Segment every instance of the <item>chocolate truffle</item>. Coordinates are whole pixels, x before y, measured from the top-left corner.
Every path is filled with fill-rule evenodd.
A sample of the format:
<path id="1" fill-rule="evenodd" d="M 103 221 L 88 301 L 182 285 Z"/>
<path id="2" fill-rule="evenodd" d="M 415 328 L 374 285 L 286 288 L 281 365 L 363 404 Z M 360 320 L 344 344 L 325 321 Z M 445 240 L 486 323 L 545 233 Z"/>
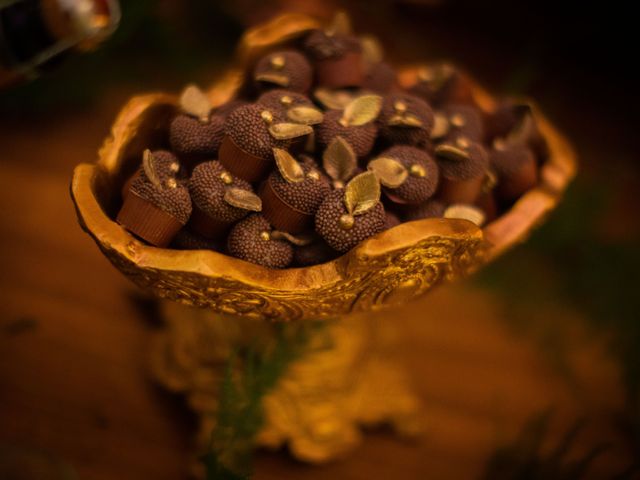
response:
<path id="1" fill-rule="evenodd" d="M 345 188 L 331 192 L 320 206 L 316 215 L 315 231 L 324 239 L 328 245 L 339 252 L 346 252 L 364 240 L 384 230 L 386 226 L 386 218 L 384 208 L 380 200 L 380 187 L 376 176 L 371 172 L 365 172 L 353 178 Z"/>
<path id="2" fill-rule="evenodd" d="M 363 157 L 369 154 L 373 147 L 378 129 L 375 122 L 380 112 L 382 97 L 375 95 L 364 95 L 355 99 L 346 106 L 344 110 L 331 110 L 325 113 L 323 122 L 317 128 L 316 133 L 318 145 L 324 150 L 337 135 L 341 137 L 350 144 L 357 157 Z"/>
<path id="3" fill-rule="evenodd" d="M 449 125 L 449 129 L 447 135 L 447 139 L 454 140 L 458 137 L 462 136 L 474 142 L 484 142 L 484 132 L 483 119 L 479 110 L 475 107 L 467 105 L 454 104 L 443 107 L 441 113 L 447 118 Z"/>
<path id="4" fill-rule="evenodd" d="M 180 104 L 181 112 L 171 121 L 169 129 L 169 139 L 172 150 L 181 157 L 204 156 L 215 156 L 220 146 L 224 131 L 223 127 L 224 119 L 222 115 L 211 114 L 212 106 L 207 96 L 195 86 L 190 85 L 183 92 L 180 98 Z"/>
<path id="5" fill-rule="evenodd" d="M 173 156 L 167 152 L 159 153 L 157 158 L 151 151 L 146 150 L 143 155 L 142 168 L 132 183 L 129 192 L 117 217 L 117 222 L 132 233 L 151 244 L 160 247 L 166 247 L 175 235 L 188 221 L 192 208 L 188 190 L 175 176 L 181 168 Z"/>
<path id="6" fill-rule="evenodd" d="M 486 133 L 486 140 L 490 143 L 497 139 L 507 140 L 511 144 L 517 143 L 528 146 L 531 148 L 538 162 L 542 162 L 548 157 L 549 151 L 548 146 L 536 123 L 531 106 L 527 104 L 508 101 L 499 104 L 495 111 L 488 115 Z"/>
<path id="7" fill-rule="evenodd" d="M 321 174 L 316 164 L 311 158 L 303 156 L 300 162 L 296 161 L 291 154 L 283 150 L 274 149 L 274 156 L 276 160 L 277 169 L 271 173 L 263 185 L 260 193 L 263 205 L 263 215 L 276 229 L 294 234 L 300 233 L 312 227 L 316 211 L 330 189 L 328 182 Z"/>
<path id="8" fill-rule="evenodd" d="M 299 267 L 305 267 L 325 263 L 337 257 L 339 253 L 330 247 L 321 239 L 317 239 L 308 245 L 294 247 L 294 264 Z"/>
<path id="9" fill-rule="evenodd" d="M 427 218 L 435 218 L 442 217 L 446 208 L 445 204 L 437 200 L 431 199 L 419 205 L 412 206 L 402 210 L 404 211 L 402 216 L 404 221 L 408 221 L 419 220 Z"/>
<path id="10" fill-rule="evenodd" d="M 438 166 L 431 156 L 425 151 L 415 147 L 399 145 L 385 150 L 376 158 L 369 162 L 368 169 L 374 172 L 383 186 L 384 193 L 393 203 L 408 204 L 418 204 L 426 201 L 435 193 L 438 183 Z"/>
<path id="11" fill-rule="evenodd" d="M 230 174 L 217 160 L 202 163 L 195 167 L 189 182 L 189 190 L 193 205 L 193 212 L 188 226 L 191 230 L 207 238 L 218 238 L 223 235 L 232 224 L 243 218 L 251 212 L 261 211 L 261 201 L 253 192 L 251 185 L 247 182 Z"/>
<path id="12" fill-rule="evenodd" d="M 368 69 L 363 85 L 363 88 L 379 94 L 386 94 L 396 89 L 398 84 L 396 71 L 394 70 L 392 66 L 385 62 L 380 62 L 373 65 Z"/>
<path id="13" fill-rule="evenodd" d="M 317 84 L 333 88 L 353 87 L 362 85 L 365 77 L 364 64 L 362 54 L 362 47 L 358 39 L 351 35 L 348 17 L 342 13 L 338 13 L 329 27 L 325 30 L 317 29 L 309 33 L 304 42 L 304 47 L 307 53 L 315 62 Z"/>
<path id="14" fill-rule="evenodd" d="M 415 96 L 402 93 L 386 95 L 383 101 L 378 123 L 380 127 L 379 134 L 382 139 L 391 144 L 405 144 L 417 146 L 424 146 L 429 139 L 434 123 L 434 115 L 429 105 L 423 100 Z"/>
<path id="15" fill-rule="evenodd" d="M 270 88 L 285 88 L 291 91 L 303 93 L 307 92 L 311 87 L 313 75 L 311 66 L 309 62 L 301 53 L 291 50 L 270 53 L 260 59 L 257 63 L 253 73 L 253 77 L 257 87 L 261 89 Z"/>
<path id="16" fill-rule="evenodd" d="M 257 182 L 268 174 L 273 165 L 273 148 L 286 149 L 290 144 L 292 139 L 309 134 L 313 131 L 312 127 L 305 125 L 290 123 L 282 120 L 280 116 L 258 104 L 250 104 L 235 109 L 227 118 L 225 122 L 225 135 L 219 153 L 219 160 L 226 169 L 233 175 L 250 182 Z"/>
<path id="17" fill-rule="evenodd" d="M 538 171 L 535 156 L 531 150 L 526 145 L 518 144 L 510 144 L 506 141 L 498 139 L 494 142 L 493 148 L 490 152 L 490 164 L 497 176 L 497 184 L 496 193 L 502 200 L 509 201 L 513 201 L 532 188 L 537 184 L 538 176 Z"/>
<path id="18" fill-rule="evenodd" d="M 269 222 L 260 214 L 252 214 L 235 225 L 231 230 L 227 240 L 227 246 L 230 254 L 240 259 L 270 268 L 285 268 L 290 265 L 293 259 L 293 245 L 286 240 L 273 238 L 273 229 Z"/>
<path id="19" fill-rule="evenodd" d="M 474 203 L 481 191 L 489 165 L 489 158 L 487 153 L 480 143 L 470 141 L 464 137 L 458 136 L 455 141 L 451 141 L 438 145 L 435 150 L 440 172 L 440 187 L 437 196 L 446 203 Z"/>
<path id="20" fill-rule="evenodd" d="M 422 98 L 427 101 L 430 105 L 439 106 L 449 103 L 464 104 L 475 104 L 471 85 L 464 75 L 453 66 L 446 63 L 422 67 L 418 72 L 417 80 L 413 87 L 409 88 L 409 92 Z"/>

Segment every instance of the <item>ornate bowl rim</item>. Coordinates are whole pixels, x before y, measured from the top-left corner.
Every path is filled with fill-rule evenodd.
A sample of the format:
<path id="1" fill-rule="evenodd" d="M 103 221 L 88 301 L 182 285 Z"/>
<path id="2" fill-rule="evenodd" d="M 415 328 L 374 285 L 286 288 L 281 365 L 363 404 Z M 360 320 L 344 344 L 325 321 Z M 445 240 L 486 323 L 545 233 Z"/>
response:
<path id="1" fill-rule="evenodd" d="M 481 229 L 467 220 L 443 219 L 428 219 L 403 223 L 369 239 L 335 260 L 311 267 L 276 270 L 249 263 L 214 251 L 185 251 L 157 248 L 142 243 L 110 218 L 107 212 L 115 185 L 122 181 L 126 160 L 146 147 L 135 142 L 138 138 L 153 134 L 160 126 L 148 119 L 167 118 L 174 111 L 177 99 L 172 95 L 156 93 L 132 98 L 122 109 L 100 151 L 97 163 L 82 163 L 75 168 L 71 185 L 71 194 L 81 226 L 91 235 L 104 253 L 126 274 L 142 285 L 154 289 L 154 275 L 175 273 L 204 279 L 203 284 L 189 286 L 182 296 L 179 292 L 173 297 L 188 303 L 218 307 L 217 301 L 201 301 L 193 298 L 193 289 L 211 289 L 215 282 L 223 282 L 227 287 L 259 291 L 275 297 L 288 296 L 301 299 L 311 291 L 319 302 L 318 292 L 339 290 L 363 274 L 381 266 L 380 259 L 385 259 L 387 267 L 395 257 L 422 245 L 444 239 L 459 245 L 466 245 L 466 260 L 463 265 L 446 270 L 446 278 L 455 277 L 488 262 L 525 238 L 557 204 L 576 170 L 576 158 L 570 144 L 534 106 L 534 112 L 542 134 L 549 144 L 550 156 L 542 167 L 539 185 L 522 196 L 509 211 Z M 286 14 L 246 32 L 238 46 L 238 62 L 207 91 L 212 101 L 217 106 L 229 99 L 241 87 L 244 67 L 267 49 L 280 45 L 320 25 L 317 21 L 304 15 Z M 491 111 L 495 104 L 491 96 L 472 80 L 474 98 L 483 110 Z M 416 76 L 417 67 L 401 68 L 400 82 L 406 84 Z M 155 292 L 161 296 L 167 296 L 161 288 Z M 143 278 L 135 278 L 139 272 L 146 272 Z M 180 279 L 173 286 L 180 289 Z M 345 308 L 337 308 L 337 312 L 344 312 Z"/>

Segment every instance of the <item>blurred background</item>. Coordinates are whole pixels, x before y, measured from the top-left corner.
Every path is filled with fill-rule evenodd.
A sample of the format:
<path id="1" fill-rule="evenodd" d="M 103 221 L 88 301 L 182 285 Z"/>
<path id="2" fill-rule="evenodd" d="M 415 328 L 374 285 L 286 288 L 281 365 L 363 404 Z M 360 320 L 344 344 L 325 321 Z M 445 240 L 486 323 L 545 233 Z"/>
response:
<path id="1" fill-rule="evenodd" d="M 255 478 L 546 478 L 638 478 L 634 465 L 640 455 L 640 241 L 637 71 L 630 15 L 613 6 L 582 4 L 566 11 L 551 1 L 385 0 L 380 1 L 122 0 L 120 29 L 94 53 L 69 56 L 36 80 L 0 90 L 0 479 L 168 479 L 185 478 L 195 423 L 182 402 L 154 386 L 147 372 L 146 353 L 150 337 L 157 328 L 137 290 L 115 271 L 77 224 L 67 187 L 75 164 L 92 161 L 119 108 L 134 93 L 161 90 L 177 91 L 189 81 L 207 85 L 224 69 L 243 30 L 282 11 L 301 11 L 330 19 L 336 7 L 350 11 L 357 32 L 378 34 L 395 64 L 445 58 L 460 64 L 493 93 L 531 96 L 577 148 L 581 170 L 558 211 L 525 243 L 467 282 L 442 288 L 403 311 L 385 313 L 409 331 L 406 357 L 425 408 L 428 434 L 417 442 L 401 442 L 385 430 L 373 430 L 353 456 L 321 468 L 294 463 L 284 452 L 258 454 Z"/>

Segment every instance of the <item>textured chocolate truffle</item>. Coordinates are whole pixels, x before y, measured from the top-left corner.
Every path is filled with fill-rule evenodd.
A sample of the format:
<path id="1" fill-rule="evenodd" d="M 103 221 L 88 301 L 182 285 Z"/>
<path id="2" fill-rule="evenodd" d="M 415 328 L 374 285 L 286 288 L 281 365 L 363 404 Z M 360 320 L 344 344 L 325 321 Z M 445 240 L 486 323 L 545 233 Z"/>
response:
<path id="1" fill-rule="evenodd" d="M 182 224 L 186 224 L 190 216 L 192 207 L 190 197 L 187 189 L 182 182 L 176 180 L 176 174 L 173 170 L 179 169 L 179 165 L 171 153 L 163 151 L 151 152 L 151 160 L 153 172 L 151 179 L 143 167 L 131 184 L 130 191 L 139 197 L 148 201 L 173 217 Z"/>
<path id="2" fill-rule="evenodd" d="M 313 75 L 311 66 L 308 60 L 301 53 L 291 50 L 270 53 L 260 59 L 257 63 L 253 73 L 253 77 L 256 83 L 259 88 L 285 88 L 292 91 L 305 93 L 311 87 Z"/>
<path id="3" fill-rule="evenodd" d="M 329 194 L 319 208 L 316 217 L 315 227 L 316 231 L 331 247 L 340 252 L 346 252 L 362 241 L 384 230 L 386 226 L 386 219 L 384 207 L 380 201 L 380 185 L 374 173 L 366 172 L 351 180 L 344 189 L 335 190 Z"/>
<path id="4" fill-rule="evenodd" d="M 437 200 L 430 199 L 426 202 L 418 205 L 413 206 L 413 205 L 403 210 L 403 214 L 402 216 L 404 221 L 408 221 L 419 220 L 427 218 L 435 218 L 443 216 L 446 206 L 445 204 Z"/>
<path id="5" fill-rule="evenodd" d="M 308 245 L 294 247 L 294 263 L 296 266 L 303 267 L 315 265 L 328 262 L 337 257 L 339 253 L 333 249 L 322 240 L 318 238 L 318 240 Z"/>
<path id="6" fill-rule="evenodd" d="M 311 58 L 315 60 L 316 79 L 318 84 L 335 88 L 361 86 L 365 78 L 364 62 L 362 56 L 362 47 L 358 39 L 350 35 L 322 30 L 314 30 L 306 38 L 304 44 L 305 49 Z"/>
<path id="7" fill-rule="evenodd" d="M 232 99 L 221 105 L 215 108 L 213 112 L 216 115 L 224 117 L 226 119 L 227 116 L 236 109 L 242 106 L 250 104 L 247 100 L 239 99 Z"/>
<path id="8" fill-rule="evenodd" d="M 290 142 L 289 140 L 279 140 L 273 137 L 269 131 L 269 126 L 274 122 L 282 120 L 276 112 L 272 112 L 261 105 L 255 104 L 248 104 L 240 107 L 236 109 L 228 116 L 224 126 L 226 135 L 230 137 L 237 146 L 244 151 L 259 158 L 268 159 L 272 159 L 272 148 L 279 148 L 286 149 Z M 271 114 L 271 123 L 268 119 Z"/>
<path id="9" fill-rule="evenodd" d="M 483 119 L 479 110 L 475 107 L 467 105 L 452 104 L 444 106 L 441 112 L 447 117 L 449 124 L 449 130 L 446 138 L 454 141 L 457 137 L 462 136 L 474 142 L 484 142 L 484 132 Z"/>
<path id="10" fill-rule="evenodd" d="M 253 214 L 236 224 L 230 232 L 227 243 L 229 253 L 238 258 L 260 265 L 272 268 L 285 268 L 290 265 L 293 259 L 293 246 L 285 240 L 278 240 L 271 238 L 273 229 L 269 222 L 260 214 Z"/>
<path id="11" fill-rule="evenodd" d="M 490 152 L 490 164 L 498 179 L 496 191 L 500 197 L 506 200 L 514 200 L 528 190 L 532 188 L 536 185 L 538 178 L 536 159 L 531 149 L 524 145 L 517 144 L 512 145 L 496 140 L 494 143 L 494 147 Z"/>
<path id="12" fill-rule="evenodd" d="M 370 168 L 378 175 L 383 186 L 383 190 L 389 199 L 396 203 L 416 204 L 424 202 L 435 193 L 438 183 L 438 166 L 429 153 L 415 147 L 398 145 L 384 151 L 370 163 Z M 390 175 L 389 182 L 385 181 L 385 175 Z"/>
<path id="13" fill-rule="evenodd" d="M 188 220 L 191 214 L 192 207 L 187 188 L 176 177 L 180 170 L 179 164 L 170 152 L 156 152 L 156 156 L 147 149 L 143 154 L 142 167 L 133 179 L 128 193 L 124 199 L 124 203 L 117 216 L 117 222 L 129 231 L 152 245 L 160 247 L 167 246 L 175 235 Z"/>
<path id="14" fill-rule="evenodd" d="M 271 186 L 282 201 L 293 208 L 304 213 L 311 215 L 315 214 L 320 204 L 323 200 L 330 190 L 326 177 L 320 173 L 319 168 L 315 161 L 307 156 L 302 156 L 299 163 L 302 168 L 303 178 L 299 181 L 287 181 L 278 170 L 274 170 L 268 178 Z"/>
<path id="15" fill-rule="evenodd" d="M 488 154 L 484 148 L 480 143 L 469 141 L 463 137 L 459 137 L 456 141 L 444 143 L 436 147 L 436 156 L 441 176 L 449 180 L 466 180 L 483 176 L 486 172 L 489 166 L 489 159 Z M 453 155 L 447 154 L 447 150 L 453 150 Z"/>
<path id="16" fill-rule="evenodd" d="M 384 98 L 380 115 L 377 121 L 380 127 L 379 134 L 382 139 L 391 144 L 425 145 L 429 139 L 434 123 L 434 114 L 430 106 L 423 100 L 415 96 L 402 93 L 388 95 Z"/>
<path id="17" fill-rule="evenodd" d="M 230 174 L 217 160 L 202 163 L 195 167 L 189 182 L 189 190 L 194 205 L 211 218 L 222 223 L 231 223 L 239 220 L 247 215 L 250 211 L 230 204 L 224 199 L 229 187 L 253 192 L 251 185 L 247 182 Z"/>
<path id="18" fill-rule="evenodd" d="M 416 84 L 409 89 L 410 93 L 418 96 L 426 100 L 430 105 L 439 106 L 449 103 L 474 104 L 472 89 L 469 81 L 454 66 L 444 63 L 424 67 L 419 70 Z"/>
<path id="19" fill-rule="evenodd" d="M 225 135 L 219 153 L 219 159 L 223 166 L 234 175 L 251 182 L 257 182 L 268 174 L 273 164 L 273 148 L 286 149 L 294 139 L 307 135 L 313 131 L 311 126 L 292 123 L 282 120 L 281 116 L 258 104 L 252 104 L 237 108 L 228 117 L 225 123 Z"/>
<path id="20" fill-rule="evenodd" d="M 172 150 L 177 154 L 183 156 L 189 156 L 193 155 L 204 156 L 215 156 L 221 144 L 224 133 L 224 118 L 219 115 L 211 115 L 207 121 L 202 121 L 186 114 L 179 114 L 171 121 L 169 129 L 169 139 Z"/>
<path id="21" fill-rule="evenodd" d="M 357 157 L 363 157 L 369 154 L 373 147 L 378 129 L 374 121 L 378 116 L 382 98 L 374 95 L 367 95 L 357 98 L 347 105 L 344 110 L 331 110 L 325 113 L 323 122 L 318 126 L 316 131 L 318 144 L 324 150 L 336 136 L 342 137 L 352 148 Z M 358 104 L 363 105 L 369 103 L 368 107 L 373 107 L 368 109 L 356 107 Z M 356 110 L 362 111 L 363 115 L 351 114 Z M 358 117 L 365 122 L 355 121 Z"/>

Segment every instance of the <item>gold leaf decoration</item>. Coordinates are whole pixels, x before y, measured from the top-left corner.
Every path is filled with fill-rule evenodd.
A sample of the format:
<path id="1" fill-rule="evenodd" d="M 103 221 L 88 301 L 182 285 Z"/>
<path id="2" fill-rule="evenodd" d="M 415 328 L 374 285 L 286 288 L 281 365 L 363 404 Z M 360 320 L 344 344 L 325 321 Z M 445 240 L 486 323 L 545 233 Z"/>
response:
<path id="1" fill-rule="evenodd" d="M 436 147 L 435 152 L 436 156 L 443 158 L 447 160 L 459 161 L 468 160 L 470 159 L 469 153 L 465 150 L 451 145 L 444 144 Z"/>
<path id="2" fill-rule="evenodd" d="M 211 102 L 205 93 L 196 86 L 197 85 L 189 84 L 182 92 L 179 101 L 181 109 L 186 113 L 197 118 L 202 121 L 208 121 L 212 106 Z"/>
<path id="3" fill-rule="evenodd" d="M 287 117 L 295 123 L 299 123 L 305 125 L 313 125 L 321 123 L 323 119 L 323 113 L 319 110 L 315 108 L 307 106 L 297 106 L 290 108 L 287 112 Z"/>
<path id="4" fill-rule="evenodd" d="M 348 212 L 353 215 L 359 215 L 364 213 L 375 206 L 379 202 L 380 196 L 380 184 L 376 176 L 373 172 L 369 171 L 358 175 L 351 180 L 347 185 L 345 189 L 344 202 Z"/>
<path id="5" fill-rule="evenodd" d="M 448 120 L 446 116 L 439 113 L 434 114 L 434 125 L 430 135 L 431 139 L 439 139 L 444 137 L 449 131 L 450 126 Z"/>
<path id="6" fill-rule="evenodd" d="M 327 174 L 334 180 L 345 182 L 352 175 L 357 166 L 357 158 L 350 144 L 344 140 L 341 136 L 335 136 L 332 140 L 323 153 L 323 167 Z"/>
<path id="7" fill-rule="evenodd" d="M 401 163 L 394 159 L 385 157 L 380 157 L 370 161 L 367 168 L 376 175 L 380 183 L 385 186 L 391 188 L 396 188 L 404 183 L 408 176 L 408 171 Z"/>
<path id="8" fill-rule="evenodd" d="M 389 119 L 388 124 L 392 126 L 406 127 L 415 128 L 423 126 L 423 122 L 416 116 L 412 114 L 406 113 L 402 115 L 394 115 Z"/>
<path id="9" fill-rule="evenodd" d="M 328 109 L 333 109 L 342 110 L 355 98 L 351 92 L 344 90 L 332 90 L 325 87 L 319 87 L 314 92 L 314 96 L 322 105 Z"/>
<path id="10" fill-rule="evenodd" d="M 236 188 L 229 188 L 225 190 L 224 201 L 230 205 L 241 209 L 258 212 L 262 211 L 262 202 L 259 196 L 252 192 L 244 189 Z"/>
<path id="11" fill-rule="evenodd" d="M 360 37 L 360 43 L 362 48 L 364 60 L 371 65 L 379 63 L 383 60 L 384 55 L 382 46 L 378 39 L 371 35 L 364 35 Z"/>
<path id="12" fill-rule="evenodd" d="M 280 86 L 285 87 L 289 86 L 290 80 L 286 75 L 275 73 L 262 73 L 255 76 L 255 80 L 274 84 Z"/>
<path id="13" fill-rule="evenodd" d="M 475 206 L 463 204 L 453 204 L 446 209 L 444 213 L 444 218 L 451 218 L 468 220 L 478 226 L 482 226 L 485 221 L 485 215 L 483 211 Z"/>
<path id="14" fill-rule="evenodd" d="M 304 172 L 301 166 L 290 153 L 282 149 L 274 148 L 273 152 L 277 167 L 280 173 L 285 180 L 291 183 L 297 183 L 303 181 L 305 177 Z"/>
<path id="15" fill-rule="evenodd" d="M 326 30 L 327 34 L 332 35 L 350 35 L 352 31 L 351 21 L 348 15 L 345 11 L 339 10 L 334 16 L 330 24 Z"/>
<path id="16" fill-rule="evenodd" d="M 149 149 L 146 149 L 143 153 L 142 167 L 145 175 L 148 179 L 154 186 L 159 188 L 163 186 L 155 168 L 153 161 L 154 160 L 153 155 Z"/>
<path id="17" fill-rule="evenodd" d="M 271 238 L 275 240 L 284 240 L 296 246 L 304 246 L 308 245 L 313 241 L 312 237 L 307 235 L 303 235 L 295 236 L 287 232 L 281 231 L 271 231 Z"/>
<path id="18" fill-rule="evenodd" d="M 382 103 L 382 97 L 377 95 L 363 95 L 350 102 L 345 108 L 342 116 L 341 123 L 346 126 L 359 126 L 364 125 L 376 119 L 380 112 Z"/>
<path id="19" fill-rule="evenodd" d="M 310 134 L 314 131 L 311 126 L 294 123 L 276 123 L 278 124 L 273 124 L 269 127 L 269 131 L 271 135 L 275 138 L 279 140 L 284 140 L 291 139 Z"/>

